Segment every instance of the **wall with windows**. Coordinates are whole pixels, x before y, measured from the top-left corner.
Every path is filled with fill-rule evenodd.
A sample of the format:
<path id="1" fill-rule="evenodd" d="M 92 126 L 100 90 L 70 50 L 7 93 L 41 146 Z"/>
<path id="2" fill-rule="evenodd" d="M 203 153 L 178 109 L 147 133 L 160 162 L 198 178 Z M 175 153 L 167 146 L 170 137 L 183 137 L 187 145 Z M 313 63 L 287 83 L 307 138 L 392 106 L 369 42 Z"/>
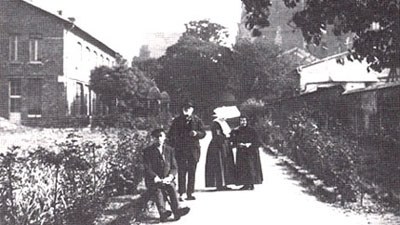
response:
<path id="1" fill-rule="evenodd" d="M 76 33 L 73 25 L 43 10 L 22 1 L 12 0 L 1 0 L 0 11 L 0 116 L 27 124 L 39 124 L 48 121 L 48 124 L 54 124 L 61 120 L 67 121 L 67 117 L 74 116 L 84 117 L 93 113 L 96 108 L 96 97 L 89 87 L 90 72 L 95 66 L 104 65 L 111 66 L 115 59 L 105 51 L 88 40 L 93 40 L 93 37 L 82 36 L 82 30 Z"/>
<path id="2" fill-rule="evenodd" d="M 61 104 L 65 103 L 62 98 L 63 94 L 59 89 L 57 81 L 57 76 L 63 73 L 63 35 L 64 25 L 58 21 L 56 17 L 42 10 L 21 1 L 11 0 L 2 0 L 0 6 L 0 49 L 0 116 L 18 121 L 33 120 L 44 117 L 55 117 L 66 113 Z"/>
<path id="3" fill-rule="evenodd" d="M 115 62 L 115 58 L 99 47 L 82 37 L 75 31 L 66 29 L 64 32 L 64 47 L 65 51 L 64 58 L 64 75 L 66 80 L 67 90 L 68 115 L 75 116 L 88 116 L 97 113 L 96 110 L 99 104 L 96 100 L 96 96 L 94 92 L 90 90 L 89 84 L 90 80 L 90 73 L 95 67 L 104 66 L 112 67 Z"/>

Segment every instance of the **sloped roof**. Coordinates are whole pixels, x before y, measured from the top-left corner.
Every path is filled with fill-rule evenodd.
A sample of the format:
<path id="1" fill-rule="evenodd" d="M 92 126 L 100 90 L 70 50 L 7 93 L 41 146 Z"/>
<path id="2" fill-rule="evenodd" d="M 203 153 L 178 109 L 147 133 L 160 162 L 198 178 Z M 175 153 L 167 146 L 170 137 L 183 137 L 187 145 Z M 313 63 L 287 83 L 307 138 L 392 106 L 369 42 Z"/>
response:
<path id="1" fill-rule="evenodd" d="M 80 33 L 86 36 L 89 40 L 93 44 L 101 48 L 106 52 L 115 58 L 118 53 L 108 46 L 87 32 L 79 27 L 74 21 L 72 21 L 68 18 L 62 16 L 56 13 L 51 12 L 51 11 L 46 9 L 42 6 L 38 4 L 31 1 L 25 0 L 19 0 L 22 2 L 43 12 L 54 17 L 58 20 L 64 24 L 69 25 L 79 33 Z"/>
<path id="2" fill-rule="evenodd" d="M 396 81 L 394 82 L 380 83 L 376 84 L 363 88 L 351 90 L 346 91 L 343 93 L 341 94 L 345 95 L 350 94 L 363 92 L 372 91 L 389 88 L 398 87 L 400 86 L 400 81 Z"/>
<path id="3" fill-rule="evenodd" d="M 351 61 L 347 59 L 349 52 L 343 53 L 328 57 L 306 65 L 298 67 L 297 71 L 300 76 L 300 87 L 302 91 L 306 91 L 307 85 L 316 84 L 355 83 L 375 83 L 379 82 L 379 78 L 382 78 L 387 76 L 390 70 L 386 70 L 379 72 L 372 70 L 367 71 L 368 64 L 365 60 L 361 62 L 357 60 Z"/>
<path id="4" fill-rule="evenodd" d="M 280 56 L 284 56 L 289 55 L 295 56 L 298 58 L 298 62 L 301 63 L 311 63 L 316 61 L 319 60 L 319 59 L 303 49 L 296 47 L 293 48 L 288 50 L 280 54 Z"/>

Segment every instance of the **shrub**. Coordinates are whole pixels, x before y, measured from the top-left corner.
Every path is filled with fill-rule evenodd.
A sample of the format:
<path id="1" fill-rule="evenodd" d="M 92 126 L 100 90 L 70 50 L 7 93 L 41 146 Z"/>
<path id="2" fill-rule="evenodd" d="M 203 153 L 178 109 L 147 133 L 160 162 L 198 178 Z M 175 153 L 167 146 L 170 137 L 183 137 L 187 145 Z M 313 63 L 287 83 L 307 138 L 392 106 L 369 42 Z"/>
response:
<path id="1" fill-rule="evenodd" d="M 117 133 L 113 131 L 106 133 L 106 138 L 103 143 L 97 144 L 73 133 L 69 134 L 66 140 L 58 143 L 54 149 L 47 149 L 39 146 L 35 149 L 23 149 L 14 146 L 4 153 L 0 153 L 0 224 L 24 225 L 29 224 L 72 224 L 76 225 L 91 224 L 102 210 L 108 196 L 121 193 L 110 192 L 109 186 L 113 172 L 116 168 L 126 173 L 131 182 L 130 191 L 134 192 L 142 178 L 143 171 L 141 155 L 141 150 L 147 143 L 147 132 L 125 129 Z"/>
<path id="2" fill-rule="evenodd" d="M 344 201 L 354 200 L 356 191 L 358 187 L 357 160 L 356 149 L 357 147 L 355 142 L 342 137 L 333 135 L 328 130 L 321 131 L 315 122 L 310 118 L 306 111 L 294 113 L 288 118 L 288 125 L 284 127 L 279 126 L 266 116 L 258 122 L 257 126 L 265 131 L 261 133 L 264 139 L 269 139 L 269 143 L 273 146 L 296 162 L 296 163 L 309 170 L 323 180 L 329 185 L 336 186 Z"/>
<path id="3" fill-rule="evenodd" d="M 96 127 L 104 127 L 102 128 L 111 127 L 128 128 L 132 129 L 145 130 L 149 130 L 161 127 L 168 128 L 171 121 L 172 121 L 172 117 L 170 113 L 162 112 L 157 115 L 153 116 L 137 116 L 130 113 L 114 114 L 99 116 L 94 117 L 92 125 Z"/>

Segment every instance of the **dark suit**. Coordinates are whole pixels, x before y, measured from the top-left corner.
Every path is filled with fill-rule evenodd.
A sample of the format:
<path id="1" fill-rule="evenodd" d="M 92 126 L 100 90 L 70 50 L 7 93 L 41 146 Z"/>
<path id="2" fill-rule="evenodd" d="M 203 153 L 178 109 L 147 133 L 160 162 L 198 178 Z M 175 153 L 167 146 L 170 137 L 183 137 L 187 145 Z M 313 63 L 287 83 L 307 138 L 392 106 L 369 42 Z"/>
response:
<path id="1" fill-rule="evenodd" d="M 177 164 L 176 162 L 173 148 L 170 147 L 164 144 L 163 149 L 163 153 L 162 155 L 157 147 L 157 144 L 153 144 L 144 150 L 145 179 L 146 186 L 150 192 L 157 199 L 155 199 L 158 210 L 160 214 L 166 212 L 165 205 L 165 201 L 166 197 L 169 197 L 172 211 L 176 215 L 178 208 L 178 203 L 175 184 L 173 180 L 170 184 L 156 183 L 154 181 L 155 177 L 157 176 L 161 179 L 165 178 L 171 175 L 176 176 L 177 172 Z"/>
<path id="2" fill-rule="evenodd" d="M 172 146 L 175 148 L 176 158 L 178 165 L 178 174 L 179 190 L 179 194 L 182 194 L 186 192 L 189 197 L 194 191 L 195 177 L 196 167 L 200 157 L 200 145 L 199 140 L 205 137 L 204 125 L 200 118 L 194 115 L 193 114 L 191 118 L 187 119 L 183 114 L 174 119 L 169 132 L 168 137 L 170 141 Z M 197 134 L 194 136 L 190 136 L 190 131 L 195 131 Z M 188 174 L 188 178 L 187 189 L 186 187 L 186 174 Z"/>

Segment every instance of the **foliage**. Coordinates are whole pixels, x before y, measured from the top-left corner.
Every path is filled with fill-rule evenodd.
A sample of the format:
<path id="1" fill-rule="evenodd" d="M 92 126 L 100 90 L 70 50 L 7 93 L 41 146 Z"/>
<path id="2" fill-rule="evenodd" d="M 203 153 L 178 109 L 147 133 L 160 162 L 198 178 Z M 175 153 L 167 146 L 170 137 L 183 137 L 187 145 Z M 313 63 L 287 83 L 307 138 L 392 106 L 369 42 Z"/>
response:
<path id="1" fill-rule="evenodd" d="M 291 60 L 289 60 L 283 56 L 280 56 L 280 52 L 278 46 L 269 44 L 262 40 L 256 40 L 254 43 L 247 40 L 242 40 L 234 46 L 234 68 L 236 80 L 235 88 L 236 86 L 239 99 L 255 98 L 259 99 L 261 98 L 265 101 L 270 102 L 282 98 L 293 96 L 296 92 L 298 81 L 298 77 L 290 72 L 296 67 Z"/>
<path id="2" fill-rule="evenodd" d="M 92 224 L 95 219 L 101 211 L 108 196 L 117 194 L 121 194 L 109 188 L 111 183 L 118 189 L 123 183 L 113 183 L 116 176 L 120 177 L 120 173 L 115 173 L 116 169 L 123 164 L 123 171 L 130 175 L 130 192 L 134 191 L 142 178 L 141 157 L 141 148 L 148 143 L 145 138 L 146 132 L 142 133 L 135 130 L 122 130 L 116 137 L 109 133 L 103 143 L 97 144 L 89 140 L 85 140 L 74 133 L 69 134 L 66 140 L 59 142 L 55 148 L 51 150 L 39 146 L 31 151 L 17 147 L 12 147 L 6 152 L 0 154 L 0 224 L 36 224 Z"/>
<path id="3" fill-rule="evenodd" d="M 245 24 L 246 28 L 251 29 L 261 27 L 266 27 L 270 25 L 269 20 L 268 22 L 269 12 L 269 7 L 272 6 L 271 1 L 272 0 L 242 0 L 242 2 L 246 11 L 246 22 Z M 258 29 L 255 29 L 254 35 L 258 36 L 259 34 Z"/>
<path id="4" fill-rule="evenodd" d="M 323 1 L 319 0 L 309 0 L 304 2 L 299 0 L 282 0 L 288 8 L 294 8 L 298 4 L 305 4 L 302 10 L 295 13 L 292 20 L 297 27 L 301 29 L 306 41 L 310 43 L 319 44 L 322 36 L 329 24 L 333 26 L 333 30 L 336 35 L 339 35 L 350 32 L 355 34 L 353 46 L 353 58 L 360 60 L 366 58 L 372 68 L 379 71 L 384 68 L 396 68 L 400 59 L 400 39 L 399 35 L 400 31 L 400 0 L 327 0 Z M 269 25 L 268 19 L 271 0 L 241 0 L 244 4 L 247 13 L 246 20 L 246 27 L 254 30 L 253 35 L 262 35 L 258 29 Z"/>
<path id="5" fill-rule="evenodd" d="M 156 79 L 159 75 L 161 68 L 162 68 L 158 59 L 152 58 L 144 59 L 138 58 L 134 58 L 132 61 L 132 67 L 136 67 L 140 70 L 144 72 L 145 76 L 152 80 Z"/>
<path id="6" fill-rule="evenodd" d="M 141 113 L 144 109 L 143 104 L 141 100 L 146 99 L 148 92 L 151 87 L 155 87 L 155 83 L 147 77 L 146 77 L 144 73 L 136 67 L 117 66 L 112 68 L 102 66 L 95 69 L 91 72 L 90 84 L 93 90 L 99 97 L 99 99 L 107 105 L 112 113 L 122 113 L 127 112 L 134 113 Z"/>
<path id="7" fill-rule="evenodd" d="M 111 140 L 106 140 L 107 149 L 114 149 L 111 151 L 107 151 L 106 156 L 108 159 L 107 165 L 109 172 L 106 178 L 106 184 L 105 189 L 108 196 L 128 194 L 133 194 L 136 192 L 136 188 L 142 180 L 144 172 L 141 149 L 149 145 L 149 139 L 146 131 L 139 132 L 135 130 L 125 128 L 120 130 L 118 134 L 118 140 L 115 142 Z"/>
<path id="8" fill-rule="evenodd" d="M 126 128 L 142 130 L 150 130 L 162 127 L 166 129 L 169 127 L 169 124 L 172 119 L 172 115 L 167 112 L 161 112 L 156 115 L 148 116 L 137 116 L 130 113 L 113 114 L 95 117 L 93 121 L 93 126 L 98 127 L 106 128 L 107 127 Z"/>
<path id="9" fill-rule="evenodd" d="M 329 185 L 337 187 L 339 192 L 342 196 L 342 201 L 354 201 L 356 191 L 358 191 L 360 178 L 357 170 L 359 165 L 358 159 L 356 142 L 347 139 L 341 136 L 336 136 L 325 130 L 322 131 L 315 122 L 311 119 L 307 111 L 293 113 L 288 117 L 288 126 L 281 126 L 273 122 L 270 117 L 266 116 L 257 124 L 265 130 L 262 136 L 269 141 L 270 144 L 278 149 L 297 163 L 309 170 L 323 180 Z"/>
<path id="10" fill-rule="evenodd" d="M 211 42 L 201 40 L 191 36 L 184 36 L 179 39 L 178 43 L 169 47 L 164 55 L 160 60 L 162 67 L 160 75 L 156 80 L 161 90 L 165 90 L 170 94 L 172 106 L 179 106 L 183 100 L 189 98 L 200 104 L 197 108 L 201 111 L 213 105 L 217 96 L 229 87 L 229 67 L 232 62 L 230 57 L 231 53 L 230 49 Z"/>
<path id="11" fill-rule="evenodd" d="M 229 34 L 227 28 L 219 24 L 213 23 L 208 20 L 201 20 L 197 21 L 189 21 L 191 22 L 185 24 L 186 31 L 182 34 L 183 37 L 190 36 L 192 36 L 204 41 L 209 42 L 215 43 L 219 45 L 223 45 L 226 44 L 226 40 L 229 36 Z"/>
<path id="12" fill-rule="evenodd" d="M 255 98 L 251 98 L 243 102 L 239 107 L 239 111 L 240 109 L 241 114 L 249 118 L 250 122 L 249 120 L 250 123 L 255 123 L 258 119 L 259 118 L 263 116 L 265 112 L 265 107 L 266 107 L 264 102 L 260 100 L 256 100 Z"/>

